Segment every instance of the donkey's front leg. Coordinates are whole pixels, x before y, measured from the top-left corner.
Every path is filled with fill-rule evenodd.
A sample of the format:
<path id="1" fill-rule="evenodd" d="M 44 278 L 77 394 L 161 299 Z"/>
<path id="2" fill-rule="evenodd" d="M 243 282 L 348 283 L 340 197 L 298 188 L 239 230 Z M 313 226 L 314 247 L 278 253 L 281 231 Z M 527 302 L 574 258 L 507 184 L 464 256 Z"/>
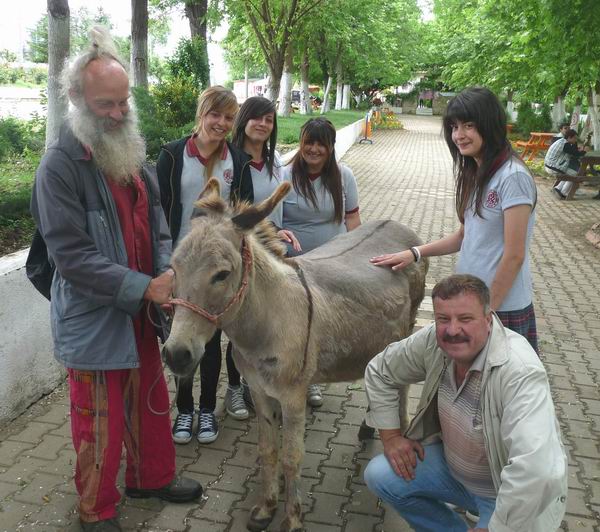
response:
<path id="1" fill-rule="evenodd" d="M 305 408 L 306 398 L 306 386 L 289 394 L 282 401 L 282 418 L 283 422 L 282 447 L 282 463 L 286 486 L 286 503 L 285 508 L 286 516 L 281 525 L 280 532 L 299 532 L 303 530 L 301 515 L 300 477 L 301 465 L 304 453 Z"/>
<path id="2" fill-rule="evenodd" d="M 260 488 L 261 492 L 258 504 L 252 508 L 247 525 L 247 529 L 254 532 L 259 532 L 265 530 L 271 522 L 276 511 L 279 491 L 278 472 L 279 416 L 279 405 L 273 398 L 269 397 L 257 387 L 253 387 L 252 392 L 258 424 L 258 448 L 261 482 Z"/>

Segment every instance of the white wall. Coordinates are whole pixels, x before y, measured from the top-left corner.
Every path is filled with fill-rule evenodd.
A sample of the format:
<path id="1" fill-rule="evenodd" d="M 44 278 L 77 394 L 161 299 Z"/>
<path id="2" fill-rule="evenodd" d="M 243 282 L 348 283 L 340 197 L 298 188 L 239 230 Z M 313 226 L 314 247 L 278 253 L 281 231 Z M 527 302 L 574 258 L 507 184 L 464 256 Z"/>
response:
<path id="1" fill-rule="evenodd" d="M 16 417 L 34 402 L 44 395 L 52 391 L 64 378 L 65 372 L 61 365 L 54 360 L 50 330 L 49 303 L 33 287 L 26 277 L 24 266 L 28 250 L 25 250 L 0 258 L 0 424 Z"/>

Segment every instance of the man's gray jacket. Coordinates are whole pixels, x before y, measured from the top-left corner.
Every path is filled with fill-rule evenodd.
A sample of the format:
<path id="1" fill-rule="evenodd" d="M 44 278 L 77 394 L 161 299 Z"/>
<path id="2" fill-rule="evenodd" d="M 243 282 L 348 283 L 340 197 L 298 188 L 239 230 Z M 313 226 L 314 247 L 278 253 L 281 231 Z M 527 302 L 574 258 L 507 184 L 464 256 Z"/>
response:
<path id="1" fill-rule="evenodd" d="M 51 290 L 51 325 L 54 341 L 56 358 L 68 368 L 96 370 L 133 368 L 140 366 L 134 333 L 133 318 L 143 307 L 143 296 L 152 277 L 130 269 L 115 203 L 104 176 L 68 127 L 63 126 L 58 140 L 49 147 L 37 170 L 31 205 L 32 214 L 48 249 L 48 253 L 56 268 Z M 145 184 L 148 196 L 154 272 L 155 276 L 167 269 L 171 252 L 171 240 L 162 210 L 156 177 L 151 168 L 144 167 L 141 177 Z"/>
<path id="2" fill-rule="evenodd" d="M 494 485 L 497 492 L 496 505 L 488 527 L 490 532 L 551 532 L 558 529 L 566 508 L 567 486 L 567 459 L 562 443 L 546 373 L 540 360 L 525 338 L 503 326 L 499 319 L 494 315 L 492 330 L 485 348 L 486 361 L 482 376 L 481 393 L 481 409 L 485 447 Z M 437 406 L 437 393 L 441 378 L 449 362 L 447 357 L 437 344 L 435 327 L 433 323 L 406 339 L 390 345 L 370 362 L 365 373 L 365 382 L 370 410 L 367 414 L 367 422 L 370 426 L 383 429 L 400 428 L 397 386 L 425 381 L 416 414 L 406 432 L 408 438 L 429 444 L 438 439 L 441 432 Z"/>

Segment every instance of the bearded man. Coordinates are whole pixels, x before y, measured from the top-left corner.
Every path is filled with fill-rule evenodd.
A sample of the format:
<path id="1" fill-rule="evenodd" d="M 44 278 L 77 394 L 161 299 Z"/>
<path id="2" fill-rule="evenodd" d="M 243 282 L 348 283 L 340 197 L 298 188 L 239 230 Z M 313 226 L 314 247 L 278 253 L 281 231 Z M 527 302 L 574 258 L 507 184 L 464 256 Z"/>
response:
<path id="1" fill-rule="evenodd" d="M 129 82 L 124 62 L 120 59 L 106 30 L 94 27 L 91 46 L 64 71 L 63 82 L 73 106 L 57 140 L 46 153 L 37 169 L 31 211 L 56 269 L 51 288 L 51 319 L 56 358 L 67 367 L 70 392 L 72 437 L 77 457 L 75 481 L 79 497 L 79 511 L 82 530 L 109 531 L 121 529 L 115 514 L 120 495 L 116 485 L 123 443 L 127 450 L 126 495 L 135 498 L 156 497 L 173 502 L 190 502 L 203 493 L 199 483 L 175 475 L 175 452 L 170 429 L 169 400 L 159 352 L 156 330 L 150 317 L 153 304 L 165 304 L 170 298 L 173 275 L 168 267 L 171 240 L 161 208 L 157 181 L 150 168 L 143 166 L 146 146 L 139 132 L 134 111 L 130 106 Z"/>

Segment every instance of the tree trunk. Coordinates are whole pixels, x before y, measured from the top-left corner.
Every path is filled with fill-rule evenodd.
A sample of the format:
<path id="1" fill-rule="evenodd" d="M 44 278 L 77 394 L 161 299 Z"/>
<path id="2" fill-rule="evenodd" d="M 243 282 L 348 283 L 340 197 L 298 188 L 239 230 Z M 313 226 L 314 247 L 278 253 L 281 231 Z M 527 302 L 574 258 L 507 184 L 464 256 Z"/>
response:
<path id="1" fill-rule="evenodd" d="M 272 59 L 269 63 L 268 91 L 269 97 L 272 101 L 276 101 L 279 95 L 281 82 L 285 60 L 285 58 L 277 56 Z"/>
<path id="2" fill-rule="evenodd" d="M 343 86 L 343 70 L 340 57 L 339 53 L 336 63 L 336 93 L 335 110 L 342 110 Z"/>
<path id="3" fill-rule="evenodd" d="M 581 113 L 582 98 L 577 96 L 576 101 L 571 118 L 570 124 L 570 128 L 578 132 L 578 129 Z"/>
<path id="4" fill-rule="evenodd" d="M 552 111 L 552 121 L 554 129 L 558 129 L 559 124 L 565 119 L 566 114 L 564 100 L 563 96 L 560 95 L 556 97 L 554 105 Z"/>
<path id="5" fill-rule="evenodd" d="M 590 116 L 591 126 L 591 130 L 593 133 L 593 145 L 595 150 L 600 150 L 600 87 L 598 82 L 595 87 L 591 89 L 588 94 L 588 107 L 589 105 L 588 113 Z"/>
<path id="6" fill-rule="evenodd" d="M 60 75 L 69 54 L 70 14 L 68 0 L 47 0 L 48 20 L 48 108 L 46 130 L 46 149 L 58 136 L 59 130 L 66 116 L 68 109 L 68 97 L 62 93 L 60 83 Z"/>
<path id="7" fill-rule="evenodd" d="M 280 87 L 278 112 L 278 116 L 283 117 L 289 117 L 291 113 L 291 96 L 293 81 L 293 76 L 292 72 L 293 66 L 293 57 L 292 46 L 289 45 L 286 54 L 284 67 Z"/>
<path id="8" fill-rule="evenodd" d="M 147 72 L 148 70 L 148 0 L 131 0 L 132 17 L 131 22 L 131 67 L 133 75 L 133 86 L 147 88 L 148 84 Z"/>
<path id="9" fill-rule="evenodd" d="M 510 122 L 514 121 L 514 104 L 513 100 L 514 92 L 515 91 L 509 90 L 507 92 L 507 106 L 506 110 L 507 114 L 507 120 Z"/>
<path id="10" fill-rule="evenodd" d="M 207 22 L 208 0 L 186 0 L 185 5 L 185 14 L 188 19 L 192 39 L 197 38 L 201 40 L 204 50 L 205 63 L 207 75 L 205 79 L 210 80 L 210 68 L 208 59 L 207 38 Z"/>
<path id="11" fill-rule="evenodd" d="M 272 101 L 276 102 L 280 91 L 280 87 L 282 74 L 280 72 L 279 77 L 271 72 L 269 76 L 268 81 L 267 97 Z"/>
<path id="12" fill-rule="evenodd" d="M 304 115 L 308 115 L 312 114 L 312 107 L 310 99 L 309 80 L 309 59 L 307 46 L 304 49 L 300 66 L 301 80 L 300 105 L 300 114 Z"/>
<path id="13" fill-rule="evenodd" d="M 351 87 L 350 84 L 344 84 L 343 88 L 342 105 L 342 109 L 346 110 L 350 109 L 350 91 Z"/>
<path id="14" fill-rule="evenodd" d="M 328 78 L 327 84 L 324 93 L 320 114 L 324 114 L 330 110 L 329 99 L 329 92 L 330 92 L 333 79 L 331 75 Z"/>
<path id="15" fill-rule="evenodd" d="M 249 77 L 248 66 L 248 62 L 246 59 L 244 74 L 244 88 L 245 86 L 244 92 L 245 96 L 245 100 L 248 99 L 249 95 Z"/>

